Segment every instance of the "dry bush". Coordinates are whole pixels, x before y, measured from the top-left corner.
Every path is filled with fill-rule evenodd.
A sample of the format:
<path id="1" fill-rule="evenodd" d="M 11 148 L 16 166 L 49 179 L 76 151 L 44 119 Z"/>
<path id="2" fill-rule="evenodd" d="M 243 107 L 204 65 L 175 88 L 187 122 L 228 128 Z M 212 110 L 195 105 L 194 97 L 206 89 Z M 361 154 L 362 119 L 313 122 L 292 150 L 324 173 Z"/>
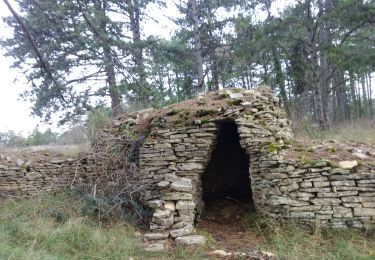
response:
<path id="1" fill-rule="evenodd" d="M 95 137 L 93 143 L 94 157 L 100 173 L 92 192 L 91 198 L 87 198 L 88 203 L 93 205 L 97 209 L 93 213 L 97 214 L 102 218 L 108 218 L 119 213 L 129 221 L 139 223 L 145 223 L 148 218 L 148 211 L 143 207 L 146 193 L 145 175 L 139 171 L 138 156 L 140 146 L 145 136 L 130 129 L 124 124 L 117 125 L 112 122 L 105 130 Z"/>

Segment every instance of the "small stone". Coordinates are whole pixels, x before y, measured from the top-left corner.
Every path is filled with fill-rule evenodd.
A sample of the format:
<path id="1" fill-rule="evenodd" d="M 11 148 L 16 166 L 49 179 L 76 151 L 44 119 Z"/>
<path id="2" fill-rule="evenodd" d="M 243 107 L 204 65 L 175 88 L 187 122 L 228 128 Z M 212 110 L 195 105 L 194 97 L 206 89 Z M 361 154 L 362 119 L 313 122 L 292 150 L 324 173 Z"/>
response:
<path id="1" fill-rule="evenodd" d="M 176 209 L 179 210 L 193 210 L 195 207 L 196 206 L 194 202 L 192 201 L 178 201 L 176 205 Z"/>
<path id="2" fill-rule="evenodd" d="M 167 233 L 148 233 L 144 235 L 144 238 L 148 240 L 158 240 L 166 238 L 168 238 L 169 234 Z"/>
<path id="3" fill-rule="evenodd" d="M 210 252 L 209 253 L 208 251 L 207 256 L 214 256 L 223 257 L 230 256 L 233 254 L 228 252 L 227 252 L 223 250 L 215 250 Z"/>
<path id="4" fill-rule="evenodd" d="M 24 165 L 25 163 L 26 162 L 21 159 L 17 159 L 16 161 L 16 165 L 20 167 Z"/>
<path id="5" fill-rule="evenodd" d="M 357 152 L 353 153 L 353 155 L 362 160 L 365 160 L 369 158 L 366 154 L 360 152 Z"/>
<path id="6" fill-rule="evenodd" d="M 164 243 L 153 243 L 146 245 L 144 249 L 145 251 L 154 252 L 158 252 L 163 251 L 165 250 L 165 246 Z"/>
<path id="7" fill-rule="evenodd" d="M 190 235 L 194 230 L 194 227 L 190 224 L 189 224 L 184 227 L 179 229 L 175 229 L 170 231 L 170 235 L 174 238 L 184 236 Z"/>
<path id="8" fill-rule="evenodd" d="M 191 179 L 183 178 L 177 180 L 173 182 L 172 182 L 171 186 L 170 186 L 172 190 L 177 191 L 191 191 L 192 189 L 192 183 Z"/>
<path id="9" fill-rule="evenodd" d="M 233 99 L 236 99 L 243 98 L 243 94 L 241 93 L 229 93 L 229 97 Z"/>
<path id="10" fill-rule="evenodd" d="M 170 217 L 171 212 L 169 211 L 171 210 L 166 210 L 168 209 L 164 210 L 156 209 L 154 213 L 153 212 L 153 217 L 158 218 L 166 218 Z"/>
<path id="11" fill-rule="evenodd" d="M 339 167 L 343 168 L 344 169 L 351 169 L 357 166 L 358 166 L 358 164 L 357 160 L 352 160 L 354 161 L 341 161 L 338 163 Z"/>
<path id="12" fill-rule="evenodd" d="M 164 203 L 160 200 L 152 200 L 148 202 L 148 206 L 151 208 L 162 208 L 163 204 Z"/>
<path id="13" fill-rule="evenodd" d="M 164 209 L 167 209 L 171 211 L 175 211 L 176 210 L 176 206 L 175 202 L 171 201 L 168 201 L 164 202 Z"/>
<path id="14" fill-rule="evenodd" d="M 205 243 L 206 242 L 206 238 L 204 236 L 198 235 L 189 235 L 191 236 L 187 236 L 177 237 L 175 240 L 177 244 L 188 245 L 201 245 Z"/>
<path id="15" fill-rule="evenodd" d="M 172 182 L 177 180 L 179 178 L 174 174 L 165 174 L 165 180 L 168 181 Z"/>
<path id="16" fill-rule="evenodd" d="M 164 194 L 163 195 L 163 199 L 168 200 L 176 201 L 179 200 L 189 200 L 193 199 L 193 195 L 189 193 L 175 192 L 169 192 Z"/>
<path id="17" fill-rule="evenodd" d="M 162 188 L 166 188 L 170 186 L 170 182 L 168 181 L 162 181 L 158 183 L 157 186 Z"/>

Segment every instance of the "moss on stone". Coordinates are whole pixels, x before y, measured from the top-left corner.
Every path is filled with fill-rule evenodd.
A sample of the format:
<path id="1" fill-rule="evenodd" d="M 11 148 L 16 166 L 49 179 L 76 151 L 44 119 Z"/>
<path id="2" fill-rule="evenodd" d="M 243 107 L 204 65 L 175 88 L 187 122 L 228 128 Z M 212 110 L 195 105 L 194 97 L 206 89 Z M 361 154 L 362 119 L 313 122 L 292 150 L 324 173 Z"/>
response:
<path id="1" fill-rule="evenodd" d="M 227 103 L 229 106 L 239 106 L 241 104 L 242 100 L 238 99 L 234 99 L 232 100 L 228 100 Z"/>
<path id="2" fill-rule="evenodd" d="M 230 90 L 234 93 L 241 93 L 242 91 L 242 89 L 238 88 L 234 88 Z"/>
<path id="3" fill-rule="evenodd" d="M 280 150 L 281 150 L 281 146 L 279 144 L 275 143 L 272 143 L 268 145 L 268 149 L 267 149 L 269 153 L 273 153 L 277 152 L 276 153 Z"/>

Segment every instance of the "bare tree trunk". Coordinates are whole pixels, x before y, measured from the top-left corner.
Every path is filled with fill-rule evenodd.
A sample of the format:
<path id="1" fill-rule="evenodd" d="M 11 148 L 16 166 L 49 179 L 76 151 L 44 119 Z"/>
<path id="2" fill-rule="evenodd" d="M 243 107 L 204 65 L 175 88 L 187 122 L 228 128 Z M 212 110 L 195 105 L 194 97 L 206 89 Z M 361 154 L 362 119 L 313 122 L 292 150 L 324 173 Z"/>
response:
<path id="1" fill-rule="evenodd" d="M 104 47 L 104 56 L 105 70 L 107 78 L 106 80 L 108 85 L 109 94 L 111 101 L 111 106 L 114 118 L 124 112 L 122 107 L 121 105 L 121 101 L 120 94 L 118 90 L 117 82 L 116 78 L 116 74 L 112 58 L 110 51 L 108 47 Z"/>
<path id="2" fill-rule="evenodd" d="M 367 75 L 368 76 L 367 80 L 368 92 L 368 96 L 370 111 L 370 116 L 372 117 L 374 115 L 373 106 L 372 91 L 371 76 L 371 72 L 368 72 Z"/>
<path id="3" fill-rule="evenodd" d="M 354 75 L 350 71 L 349 76 L 349 81 L 351 97 L 351 101 L 353 105 L 354 109 L 353 114 L 353 118 L 358 118 L 358 112 L 359 114 L 358 105 L 356 94 L 355 87 Z"/>
<path id="4" fill-rule="evenodd" d="M 133 49 L 132 47 L 133 60 L 135 64 L 138 78 L 138 82 L 137 83 L 138 87 L 137 92 L 139 98 L 143 105 L 147 104 L 149 98 L 150 92 L 149 86 L 146 79 L 147 79 L 144 62 L 142 40 L 141 42 L 140 23 L 140 13 L 139 0 L 125 0 L 128 7 L 128 13 L 130 21 L 130 29 L 132 33 Z"/>
<path id="5" fill-rule="evenodd" d="M 363 107 L 363 116 L 366 117 L 368 113 L 368 107 L 367 96 L 366 85 L 365 74 L 364 72 L 361 76 L 361 81 L 362 93 L 362 97 L 363 103 L 362 101 Z"/>
<path id="6" fill-rule="evenodd" d="M 195 0 L 189 0 L 188 3 L 190 6 L 190 18 L 192 19 L 193 23 L 194 46 L 194 50 L 195 60 L 197 68 L 198 83 L 197 87 L 199 92 L 204 92 L 205 90 L 204 81 L 203 60 L 202 47 L 200 33 L 199 19 L 197 7 L 197 1 Z"/>

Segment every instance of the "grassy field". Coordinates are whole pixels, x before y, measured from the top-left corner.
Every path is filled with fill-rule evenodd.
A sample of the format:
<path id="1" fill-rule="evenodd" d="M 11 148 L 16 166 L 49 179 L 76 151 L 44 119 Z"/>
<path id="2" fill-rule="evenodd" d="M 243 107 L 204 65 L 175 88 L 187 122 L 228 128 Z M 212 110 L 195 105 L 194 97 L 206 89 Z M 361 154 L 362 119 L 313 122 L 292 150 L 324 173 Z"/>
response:
<path id="1" fill-rule="evenodd" d="M 251 214 L 246 217 L 247 229 L 247 233 L 256 234 L 257 237 L 261 236 L 261 242 L 260 246 L 263 250 L 272 252 L 282 259 L 335 259 L 339 260 L 344 259 L 375 259 L 375 233 L 365 233 L 357 230 L 323 229 L 316 227 L 312 228 L 291 222 L 280 223 L 268 218 L 261 217 L 256 214 Z"/>
<path id="2" fill-rule="evenodd" d="M 181 248 L 172 252 L 163 254 L 145 253 L 142 249 L 141 235 L 131 226 L 120 220 L 116 220 L 111 223 L 101 223 L 90 217 L 82 215 L 83 201 L 67 193 L 60 194 L 40 196 L 15 202 L 8 202 L 1 206 L 0 211 L 0 259 L 132 259 L 172 259 L 176 256 L 183 258 L 190 254 L 198 259 L 201 253 L 200 249 L 189 250 Z"/>
<path id="3" fill-rule="evenodd" d="M 215 249 L 215 242 L 210 242 L 205 247 L 193 248 L 175 248 L 167 253 L 145 253 L 142 249 L 142 242 L 140 234 L 135 228 L 118 219 L 110 223 L 102 223 L 82 214 L 83 201 L 77 197 L 67 193 L 52 195 L 45 195 L 13 202 L 8 202 L 1 206 L 0 211 L 0 259 L 201 259 L 205 258 L 205 252 Z M 245 237 L 249 242 L 255 239 L 260 242 L 256 249 L 275 253 L 282 259 L 375 259 L 375 235 L 352 230 L 324 230 L 307 228 L 288 223 L 281 224 L 269 219 L 260 217 L 256 214 L 249 214 L 245 218 L 247 228 Z"/>
<path id="4" fill-rule="evenodd" d="M 371 145 L 375 145 L 375 120 L 359 120 L 351 122 L 347 122 L 335 125 L 332 125 L 330 129 L 325 131 L 321 130 L 312 124 L 310 123 L 300 123 L 297 127 L 293 128 L 297 138 L 316 140 L 329 140 L 333 139 L 341 141 L 352 141 L 366 144 Z"/>

